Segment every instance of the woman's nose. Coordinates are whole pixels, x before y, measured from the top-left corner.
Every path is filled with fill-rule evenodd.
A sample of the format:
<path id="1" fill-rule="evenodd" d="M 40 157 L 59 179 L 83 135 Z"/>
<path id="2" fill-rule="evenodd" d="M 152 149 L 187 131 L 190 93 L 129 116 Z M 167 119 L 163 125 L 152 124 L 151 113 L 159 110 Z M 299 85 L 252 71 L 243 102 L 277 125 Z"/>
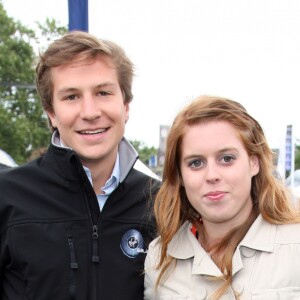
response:
<path id="1" fill-rule="evenodd" d="M 208 164 L 207 167 L 207 171 L 206 178 L 207 182 L 214 184 L 220 181 L 221 179 L 220 173 L 218 169 L 218 166 L 214 164 Z"/>

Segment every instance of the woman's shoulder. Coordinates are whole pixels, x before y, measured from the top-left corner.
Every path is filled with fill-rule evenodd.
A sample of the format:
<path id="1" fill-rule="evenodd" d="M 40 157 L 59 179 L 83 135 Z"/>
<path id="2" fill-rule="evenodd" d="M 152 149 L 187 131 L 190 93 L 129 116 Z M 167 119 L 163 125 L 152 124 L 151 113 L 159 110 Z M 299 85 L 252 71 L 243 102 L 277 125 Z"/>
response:
<path id="1" fill-rule="evenodd" d="M 155 269 L 155 267 L 158 263 L 160 259 L 160 237 L 158 237 L 152 241 L 149 245 L 145 261 L 145 268 L 147 272 L 153 272 Z"/>
<path id="2" fill-rule="evenodd" d="M 149 244 L 148 253 L 155 253 L 153 252 L 157 253 L 160 247 L 161 243 L 161 238 L 160 236 L 156 238 Z"/>
<path id="3" fill-rule="evenodd" d="M 173 244 L 177 245 L 179 242 L 180 240 L 180 245 L 188 240 L 187 233 L 187 231 L 190 231 L 191 225 L 191 223 L 187 221 L 176 231 L 168 245 L 168 250 L 171 246 L 171 248 L 175 245 Z M 161 244 L 161 236 L 159 236 L 153 240 L 149 245 L 149 251 L 152 252 L 156 252 L 160 250 Z"/>
<path id="4" fill-rule="evenodd" d="M 276 240 L 277 243 L 299 243 L 300 245 L 300 223 L 294 223 L 290 224 L 287 224 L 277 225 Z"/>

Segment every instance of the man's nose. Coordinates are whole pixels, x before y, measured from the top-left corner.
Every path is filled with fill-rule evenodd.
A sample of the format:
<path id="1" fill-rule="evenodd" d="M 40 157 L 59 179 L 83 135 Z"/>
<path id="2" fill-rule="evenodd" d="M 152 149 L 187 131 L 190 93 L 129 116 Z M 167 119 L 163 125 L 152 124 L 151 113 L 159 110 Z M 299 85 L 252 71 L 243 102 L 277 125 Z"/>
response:
<path id="1" fill-rule="evenodd" d="M 98 104 L 97 103 L 96 99 L 90 95 L 83 97 L 81 108 L 81 115 L 82 119 L 93 120 L 100 117 L 101 115 L 101 110 Z"/>

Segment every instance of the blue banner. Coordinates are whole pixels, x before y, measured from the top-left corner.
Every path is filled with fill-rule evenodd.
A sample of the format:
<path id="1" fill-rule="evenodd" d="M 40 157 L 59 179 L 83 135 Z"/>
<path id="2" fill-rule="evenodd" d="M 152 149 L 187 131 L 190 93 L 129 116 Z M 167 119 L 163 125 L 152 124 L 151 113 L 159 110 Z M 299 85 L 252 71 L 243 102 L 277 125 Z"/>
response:
<path id="1" fill-rule="evenodd" d="M 292 167 L 293 153 L 293 147 L 292 130 L 292 125 L 288 125 L 287 127 L 286 138 L 286 147 L 285 151 L 286 155 L 285 166 L 286 171 L 291 171 Z"/>
<path id="2" fill-rule="evenodd" d="M 88 32 L 88 0 L 68 0 L 69 21 L 69 31 L 78 30 Z"/>

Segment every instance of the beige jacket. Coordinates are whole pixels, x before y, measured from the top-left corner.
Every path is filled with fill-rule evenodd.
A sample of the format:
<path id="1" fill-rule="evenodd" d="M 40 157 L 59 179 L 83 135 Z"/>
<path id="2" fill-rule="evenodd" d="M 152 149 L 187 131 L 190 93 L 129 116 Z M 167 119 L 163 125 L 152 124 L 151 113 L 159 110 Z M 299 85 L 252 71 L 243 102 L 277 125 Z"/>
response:
<path id="1" fill-rule="evenodd" d="M 221 299 L 228 300 L 235 299 L 233 289 L 240 294 L 240 299 L 267 300 L 300 300 L 300 224 L 284 225 L 273 225 L 266 222 L 260 215 L 253 224 L 245 237 L 238 246 L 233 257 L 233 282 L 232 287 Z M 145 286 L 144 299 L 159 300 L 192 300 L 209 299 L 215 290 L 220 286 L 220 282 L 211 279 L 222 275 L 220 271 L 198 242 L 190 230 L 191 224 L 186 222 L 172 239 L 168 248 L 168 254 L 177 260 L 176 268 L 171 270 L 169 278 L 161 285 L 155 293 L 155 282 L 158 276 L 158 271 L 154 269 L 159 257 L 159 238 L 155 239 L 150 245 L 145 264 Z"/>

